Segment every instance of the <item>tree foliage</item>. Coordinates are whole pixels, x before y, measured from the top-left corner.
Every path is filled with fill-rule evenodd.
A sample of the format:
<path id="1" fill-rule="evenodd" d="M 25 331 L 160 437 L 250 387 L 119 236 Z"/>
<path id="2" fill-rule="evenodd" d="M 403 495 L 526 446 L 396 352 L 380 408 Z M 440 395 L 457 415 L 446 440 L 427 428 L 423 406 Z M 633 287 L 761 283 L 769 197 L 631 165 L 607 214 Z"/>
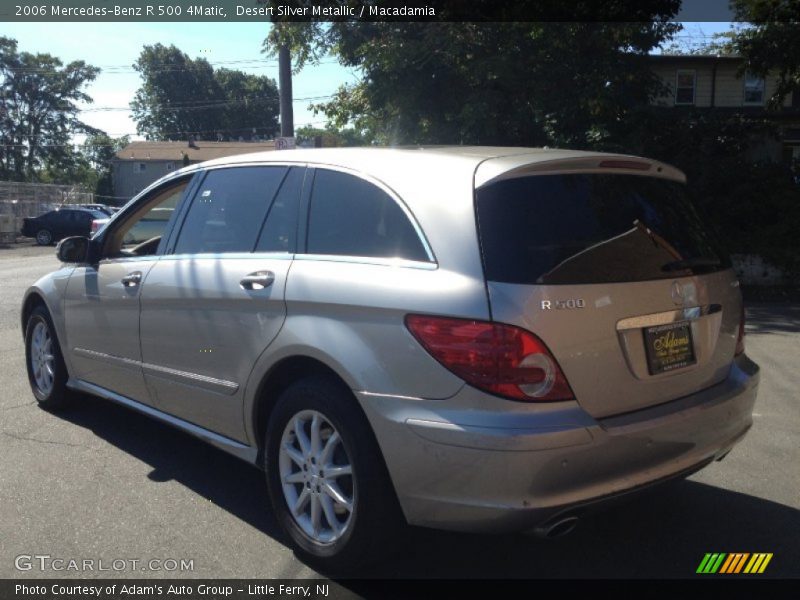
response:
<path id="1" fill-rule="evenodd" d="M 302 146 L 305 145 L 313 146 L 315 142 L 316 138 L 320 138 L 323 147 L 343 147 L 364 146 L 372 144 L 372 140 L 362 133 L 352 128 L 348 128 L 338 129 L 330 125 L 324 128 L 311 127 L 307 125 L 297 129 L 296 134 L 297 143 Z"/>
<path id="2" fill-rule="evenodd" d="M 86 84 L 94 80 L 100 70 L 81 61 L 74 61 L 64 65 L 61 60 L 48 54 L 19 52 L 16 40 L 0 36 L 0 178 L 31 181 L 37 179 L 41 169 L 59 171 L 73 169 L 78 161 L 70 143 L 71 137 L 77 133 L 93 133 L 97 131 L 80 121 L 78 103 L 89 103 L 93 101 L 83 90 Z"/>
<path id="3" fill-rule="evenodd" d="M 747 70 L 763 76 L 770 72 L 777 75 L 778 84 L 775 92 L 770 100 L 773 107 L 780 106 L 785 98 L 793 91 L 800 93 L 800 0 L 733 0 L 732 4 L 736 18 L 753 24 L 738 31 L 734 43 L 735 50 L 745 58 Z"/>
<path id="4" fill-rule="evenodd" d="M 192 59 L 174 46 L 154 45 L 144 47 L 134 67 L 141 75 L 143 81 L 130 106 L 137 125 L 137 132 L 152 140 L 186 140 L 190 135 L 197 139 L 250 139 L 253 135 L 272 136 L 277 130 L 278 106 L 278 89 L 273 79 L 228 69 L 214 69 L 204 58 Z"/>
<path id="5" fill-rule="evenodd" d="M 465 143 L 524 145 L 561 144 L 584 145 L 605 137 L 608 129 L 660 90 L 660 81 L 652 74 L 643 58 L 680 28 L 669 20 L 680 6 L 676 0 L 663 0 L 640 3 L 621 3 L 636 14 L 637 21 L 602 22 L 595 13 L 590 22 L 517 22 L 495 23 L 459 22 L 393 22 L 277 23 L 270 32 L 264 47 L 273 53 L 280 44 L 288 44 L 299 67 L 332 51 L 342 65 L 359 69 L 359 82 L 340 89 L 332 101 L 315 106 L 338 127 L 350 124 L 385 143 Z M 544 3 L 543 17 L 559 14 L 556 3 Z M 609 3 L 608 16 L 619 13 L 620 3 Z"/>

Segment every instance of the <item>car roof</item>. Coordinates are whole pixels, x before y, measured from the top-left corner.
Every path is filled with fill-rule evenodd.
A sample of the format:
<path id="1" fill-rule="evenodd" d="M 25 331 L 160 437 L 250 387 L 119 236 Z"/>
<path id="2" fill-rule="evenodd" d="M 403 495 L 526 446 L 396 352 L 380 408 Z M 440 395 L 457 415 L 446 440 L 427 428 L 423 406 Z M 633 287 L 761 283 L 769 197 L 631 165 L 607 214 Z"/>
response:
<path id="1" fill-rule="evenodd" d="M 340 166 L 356 166 L 366 159 L 372 160 L 390 160 L 416 158 L 420 160 L 444 162 L 456 160 L 467 161 L 476 164 L 491 158 L 521 155 L 530 155 L 531 159 L 545 160 L 550 156 L 557 154 L 583 155 L 588 153 L 582 151 L 541 148 L 476 146 L 446 146 L 433 145 L 427 146 L 373 147 L 318 148 L 299 148 L 291 150 L 248 153 L 214 159 L 201 164 L 205 166 L 212 166 L 253 162 L 308 162 L 320 164 L 334 164 Z"/>
<path id="2" fill-rule="evenodd" d="M 431 166 L 443 173 L 452 168 L 462 173 L 469 171 L 473 174 L 476 188 L 512 173 L 523 174 L 561 173 L 567 171 L 593 171 L 616 160 L 613 173 L 624 174 L 646 175 L 685 182 L 685 175 L 676 168 L 661 162 L 636 156 L 559 148 L 472 146 L 405 146 L 395 147 L 302 148 L 290 150 L 250 153 L 214 159 L 194 166 L 199 167 L 231 166 L 252 163 L 304 163 L 342 167 L 371 174 L 390 184 L 394 179 L 407 177 L 417 169 L 428 171 Z M 648 165 L 647 169 L 636 168 L 636 161 L 641 165 Z"/>
<path id="3" fill-rule="evenodd" d="M 108 216 L 100 210 L 96 209 L 79 206 L 66 205 L 49 212 L 56 213 L 66 211 L 75 211 L 88 213 L 95 216 L 100 215 L 104 216 Z"/>

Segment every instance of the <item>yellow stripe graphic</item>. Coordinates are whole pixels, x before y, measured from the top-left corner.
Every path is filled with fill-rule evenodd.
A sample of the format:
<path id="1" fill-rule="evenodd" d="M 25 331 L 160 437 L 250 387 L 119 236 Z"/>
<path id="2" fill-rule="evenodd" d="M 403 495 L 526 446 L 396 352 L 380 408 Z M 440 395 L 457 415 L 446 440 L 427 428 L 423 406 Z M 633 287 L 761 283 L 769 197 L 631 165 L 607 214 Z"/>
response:
<path id="1" fill-rule="evenodd" d="M 767 557 L 767 553 L 756 553 L 746 568 L 744 572 L 747 573 L 758 573 L 763 561 Z"/>
<path id="2" fill-rule="evenodd" d="M 763 573 L 767 566 L 773 556 L 773 553 L 770 553 L 766 554 L 765 558 L 761 565 L 759 570 L 758 573 Z"/>
<path id="3" fill-rule="evenodd" d="M 758 559 L 759 555 L 760 554 L 753 554 L 752 557 L 748 563 L 744 570 L 744 573 L 750 573 L 753 566 Z"/>

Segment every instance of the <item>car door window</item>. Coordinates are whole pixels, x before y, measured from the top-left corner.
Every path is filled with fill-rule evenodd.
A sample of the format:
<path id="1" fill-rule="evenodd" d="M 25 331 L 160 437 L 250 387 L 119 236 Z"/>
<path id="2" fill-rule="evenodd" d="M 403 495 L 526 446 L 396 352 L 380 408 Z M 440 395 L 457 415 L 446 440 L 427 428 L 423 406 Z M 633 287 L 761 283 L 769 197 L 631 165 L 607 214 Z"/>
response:
<path id="1" fill-rule="evenodd" d="M 396 201 L 380 188 L 365 180 L 346 173 L 317 168 L 313 186 L 308 225 L 307 252 L 313 254 L 406 259 L 416 261 L 430 261 L 429 257 L 414 227 L 406 214 Z"/>
<path id="2" fill-rule="evenodd" d="M 287 171 L 287 167 L 256 166 L 227 168 L 210 170 L 198 188 L 183 224 L 174 249 L 174 253 L 207 253 L 252 252 L 271 202 Z"/>
<path id="3" fill-rule="evenodd" d="M 305 167 L 292 167 L 285 177 L 277 194 L 269 209 L 265 223 L 256 246 L 256 252 L 279 252 L 294 253 L 296 248 L 297 220 L 300 199 L 305 173 Z"/>
<path id="4" fill-rule="evenodd" d="M 152 191 L 127 214 L 114 223 L 105 240 L 103 256 L 107 258 L 130 256 L 145 256 L 158 254 L 163 248 L 162 238 L 166 232 L 177 207 L 191 180 L 191 175 L 175 181 L 171 181 Z"/>

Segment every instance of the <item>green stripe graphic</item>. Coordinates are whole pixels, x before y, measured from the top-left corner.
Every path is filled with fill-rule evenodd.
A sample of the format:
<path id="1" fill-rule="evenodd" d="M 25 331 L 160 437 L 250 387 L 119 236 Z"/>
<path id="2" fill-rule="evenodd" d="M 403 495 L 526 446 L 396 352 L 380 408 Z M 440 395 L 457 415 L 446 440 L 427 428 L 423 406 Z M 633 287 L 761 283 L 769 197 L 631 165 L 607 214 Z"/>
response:
<path id="1" fill-rule="evenodd" d="M 711 553 L 706 553 L 703 559 L 698 567 L 696 571 L 696 573 L 703 573 L 706 571 L 704 570 L 712 555 Z"/>
<path id="2" fill-rule="evenodd" d="M 706 553 L 703 559 L 697 569 L 696 573 L 713 574 L 717 573 L 724 560 L 727 555 L 726 553 Z"/>

